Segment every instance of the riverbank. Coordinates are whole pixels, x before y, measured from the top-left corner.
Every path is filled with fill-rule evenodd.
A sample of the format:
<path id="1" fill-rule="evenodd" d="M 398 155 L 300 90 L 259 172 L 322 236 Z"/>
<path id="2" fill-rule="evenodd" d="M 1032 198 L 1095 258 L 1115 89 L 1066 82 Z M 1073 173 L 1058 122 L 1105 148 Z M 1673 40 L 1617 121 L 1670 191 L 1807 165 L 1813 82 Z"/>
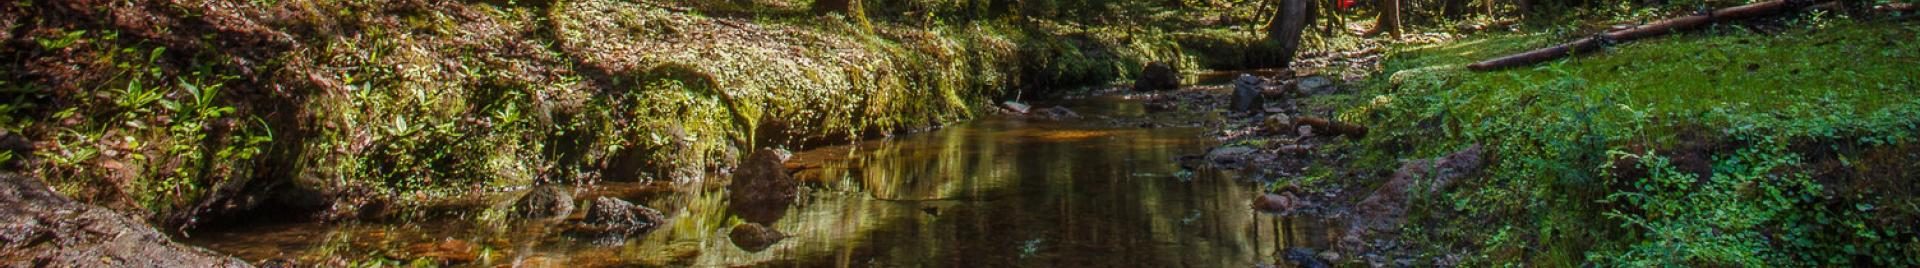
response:
<path id="1" fill-rule="evenodd" d="M 0 8 L 6 53 L 0 53 L 6 151 L 0 157 L 11 169 L 44 180 L 61 194 L 145 220 L 174 235 L 270 222 L 409 221 L 445 217 L 479 221 L 501 220 L 489 198 L 519 194 L 532 186 L 667 183 L 670 191 L 703 192 L 724 184 L 748 152 L 767 147 L 806 148 L 931 129 L 979 117 L 983 108 L 1003 100 L 1045 99 L 1086 86 L 1098 87 L 1133 76 L 1147 61 L 1166 61 L 1181 69 L 1257 66 L 1260 61 L 1243 51 L 1215 53 L 1218 48 L 1249 47 L 1263 42 L 1252 34 L 1181 17 L 1160 18 L 1165 24 L 1086 24 L 1032 17 L 875 15 L 870 22 L 814 12 L 799 4 L 692 1 L 361 2 L 353 1 L 32 1 Z M 680 228 L 707 228 L 725 219 L 718 193 L 667 202 L 669 218 L 695 218 Z M 941 8 L 910 5 L 872 9 Z"/>
<path id="2" fill-rule="evenodd" d="M 1291 118 L 1316 117 L 1365 127 L 1364 137 L 1356 136 L 1305 138 L 1307 131 L 1269 131 L 1265 116 L 1236 119 L 1220 132 L 1228 148 L 1256 148 L 1261 168 L 1276 178 L 1270 191 L 1315 202 L 1322 217 L 1361 222 L 1377 210 L 1402 211 L 1401 222 L 1330 249 L 1336 263 L 1423 263 L 1472 266 L 1511 262 L 1566 267 L 1592 263 L 1638 266 L 1665 264 L 1727 265 L 1766 264 L 1913 265 L 1918 231 L 1905 224 L 1920 215 L 1910 183 L 1918 103 L 1914 103 L 1919 68 L 1912 39 L 1920 28 L 1902 21 L 1828 22 L 1804 18 L 1793 23 L 1769 21 L 1617 45 L 1599 54 L 1504 71 L 1472 72 L 1463 67 L 1478 60 L 1549 45 L 1564 38 L 1541 34 L 1487 34 L 1444 43 L 1392 45 L 1375 76 L 1342 86 L 1342 91 L 1283 101 L 1281 109 Z M 1481 146 L 1489 162 L 1464 179 L 1439 181 L 1417 176 L 1410 192 L 1397 179 L 1426 162 L 1411 161 L 1450 155 Z M 1404 197 L 1403 207 L 1369 206 Z"/>

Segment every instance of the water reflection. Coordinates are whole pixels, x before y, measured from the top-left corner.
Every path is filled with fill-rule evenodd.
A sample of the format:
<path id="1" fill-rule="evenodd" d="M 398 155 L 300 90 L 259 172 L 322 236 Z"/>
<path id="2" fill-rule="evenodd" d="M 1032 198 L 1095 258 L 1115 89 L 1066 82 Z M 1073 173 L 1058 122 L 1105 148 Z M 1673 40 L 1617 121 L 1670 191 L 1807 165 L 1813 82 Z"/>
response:
<path id="1" fill-rule="evenodd" d="M 585 188 L 576 200 L 607 194 L 671 212 L 675 222 L 660 231 L 613 246 L 563 235 L 542 224 L 503 224 L 473 216 L 442 217 L 414 223 L 368 223 L 334 226 L 319 223 L 267 226 L 208 234 L 189 241 L 247 259 L 297 258 L 303 262 L 371 258 L 406 259 L 438 252 L 410 252 L 414 248 L 437 248 L 453 242 L 473 244 L 475 259 L 455 266 L 556 266 L 563 267 L 648 266 L 1031 267 L 1243 267 L 1275 262 L 1276 253 L 1288 246 L 1326 245 L 1332 235 L 1318 220 L 1257 215 L 1248 208 L 1257 184 L 1210 170 L 1181 170 L 1177 156 L 1202 153 L 1215 141 L 1200 128 L 1136 128 L 1138 121 L 1214 120 L 1200 114 L 1147 114 L 1139 103 L 1112 96 L 1073 101 L 1066 105 L 1088 117 L 1066 122 L 985 119 L 933 132 L 847 146 L 821 148 L 797 153 L 792 164 L 806 169 L 798 172 L 808 183 L 797 204 L 772 228 L 792 236 L 758 253 L 741 250 L 728 241 L 726 216 L 695 213 L 723 208 L 718 195 L 701 193 L 700 185 L 659 186 L 611 184 Z M 502 195 L 496 203 L 505 203 L 512 195 Z"/>
<path id="2" fill-rule="evenodd" d="M 786 264 L 808 266 L 947 266 L 1245 267 L 1270 261 L 1283 233 L 1275 231 L 1275 217 L 1254 215 L 1247 207 L 1255 192 L 1254 185 L 1212 171 L 1182 171 L 1175 157 L 1201 152 L 1212 143 L 1202 130 L 1187 128 L 1145 129 L 1117 126 L 1104 120 L 1114 118 L 1146 118 L 1138 105 L 1107 96 L 1069 104 L 1090 118 L 1066 122 L 1031 122 L 1018 119 L 988 119 L 935 132 L 858 145 L 801 152 L 795 159 L 819 162 L 817 170 L 800 171 L 806 178 L 823 182 L 776 228 L 795 236 L 772 250 L 756 253 L 716 248 L 701 257 L 697 264 Z M 1291 233 L 1297 246 L 1316 239 L 1300 230 Z M 1295 223 L 1291 227 L 1319 226 Z"/>

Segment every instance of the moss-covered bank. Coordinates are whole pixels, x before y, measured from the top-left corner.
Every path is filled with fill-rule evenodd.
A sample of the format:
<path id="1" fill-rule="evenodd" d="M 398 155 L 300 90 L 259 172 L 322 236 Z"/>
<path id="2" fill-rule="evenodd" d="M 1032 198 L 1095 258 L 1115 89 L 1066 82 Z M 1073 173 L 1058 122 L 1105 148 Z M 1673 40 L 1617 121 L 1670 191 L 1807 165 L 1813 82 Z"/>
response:
<path id="1" fill-rule="evenodd" d="M 1005 16 L 913 16 L 890 12 L 931 5 L 917 1 L 868 8 L 879 12 L 870 28 L 834 14 L 814 14 L 795 2 L 740 4 L 708 1 L 359 1 L 342 0 L 226 1 L 164 0 L 128 1 L 17 1 L 3 7 L 0 82 L 0 123 L 19 144 L 0 156 L 14 169 L 46 179 L 57 189 L 80 200 L 145 215 L 173 229 L 266 216 L 341 218 L 396 212 L 451 196 L 537 184 L 612 181 L 698 182 L 724 174 L 748 148 L 808 146 L 916 130 L 973 118 L 978 107 L 1004 98 L 1041 98 L 1076 86 L 1103 85 L 1129 76 L 1146 61 L 1170 61 L 1187 68 L 1249 65 L 1240 54 L 1206 56 L 1196 52 L 1261 43 L 1258 38 L 1224 30 L 1190 31 L 1182 27 L 1107 26 Z"/>

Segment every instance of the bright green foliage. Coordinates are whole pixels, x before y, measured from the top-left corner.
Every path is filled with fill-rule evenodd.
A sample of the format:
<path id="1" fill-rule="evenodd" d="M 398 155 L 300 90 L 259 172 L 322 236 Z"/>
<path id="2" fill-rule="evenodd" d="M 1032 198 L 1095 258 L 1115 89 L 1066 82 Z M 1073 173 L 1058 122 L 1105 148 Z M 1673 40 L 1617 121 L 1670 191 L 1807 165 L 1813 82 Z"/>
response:
<path id="1" fill-rule="evenodd" d="M 1411 47 L 1384 63 L 1389 78 L 1374 80 L 1375 88 L 1363 94 L 1314 101 L 1351 107 L 1339 116 L 1384 130 L 1364 140 L 1359 166 L 1389 169 L 1396 159 L 1437 155 L 1470 143 L 1485 143 L 1498 159 L 1479 180 L 1466 182 L 1451 193 L 1426 199 L 1448 210 L 1415 215 L 1455 223 L 1422 232 L 1427 241 L 1466 241 L 1481 250 L 1469 260 L 1493 262 L 1524 262 L 1555 266 L 1592 262 L 1628 266 L 1695 265 L 1761 266 L 1778 264 L 1909 265 L 1919 241 L 1911 240 L 1917 229 L 1859 213 L 1858 207 L 1911 206 L 1915 200 L 1905 195 L 1855 195 L 1873 187 L 1836 187 L 1833 183 L 1899 185 L 1912 178 L 1856 178 L 1815 171 L 1836 162 L 1858 171 L 1896 169 L 1900 166 L 1869 166 L 1857 159 L 1875 150 L 1897 150 L 1915 142 L 1920 102 L 1917 44 L 1890 40 L 1912 40 L 1920 31 L 1910 25 L 1869 23 L 1836 25 L 1764 34 L 1731 29 L 1624 44 L 1597 55 L 1584 56 L 1539 66 L 1492 72 L 1469 72 L 1460 66 L 1482 59 L 1546 45 L 1555 40 L 1542 35 L 1491 36 L 1437 45 Z M 1914 215 L 1880 209 L 1876 215 Z"/>

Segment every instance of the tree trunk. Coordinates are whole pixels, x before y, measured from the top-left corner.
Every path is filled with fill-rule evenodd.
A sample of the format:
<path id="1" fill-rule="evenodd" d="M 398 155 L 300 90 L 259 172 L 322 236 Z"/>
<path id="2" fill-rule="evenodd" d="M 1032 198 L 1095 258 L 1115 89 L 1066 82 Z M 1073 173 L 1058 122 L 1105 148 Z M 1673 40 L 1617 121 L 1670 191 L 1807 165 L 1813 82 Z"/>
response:
<path id="1" fill-rule="evenodd" d="M 1381 0 L 1382 4 L 1379 8 L 1379 15 L 1374 28 L 1368 31 L 1367 36 L 1376 35 L 1382 33 L 1389 33 L 1394 38 L 1399 38 L 1402 34 L 1400 12 L 1401 0 Z"/>
<path id="2" fill-rule="evenodd" d="M 1267 27 L 1267 36 L 1268 42 L 1277 42 L 1280 46 L 1278 53 L 1281 61 L 1279 67 L 1288 67 L 1299 49 L 1303 33 L 1311 18 L 1310 11 L 1311 5 L 1305 0 L 1281 0 L 1279 8 L 1275 9 L 1275 13 Z"/>
<path id="3" fill-rule="evenodd" d="M 823 13 L 841 13 L 856 24 L 863 29 L 870 30 L 872 29 L 871 25 L 864 13 L 864 7 L 861 0 L 816 0 L 811 8 L 816 12 Z"/>

